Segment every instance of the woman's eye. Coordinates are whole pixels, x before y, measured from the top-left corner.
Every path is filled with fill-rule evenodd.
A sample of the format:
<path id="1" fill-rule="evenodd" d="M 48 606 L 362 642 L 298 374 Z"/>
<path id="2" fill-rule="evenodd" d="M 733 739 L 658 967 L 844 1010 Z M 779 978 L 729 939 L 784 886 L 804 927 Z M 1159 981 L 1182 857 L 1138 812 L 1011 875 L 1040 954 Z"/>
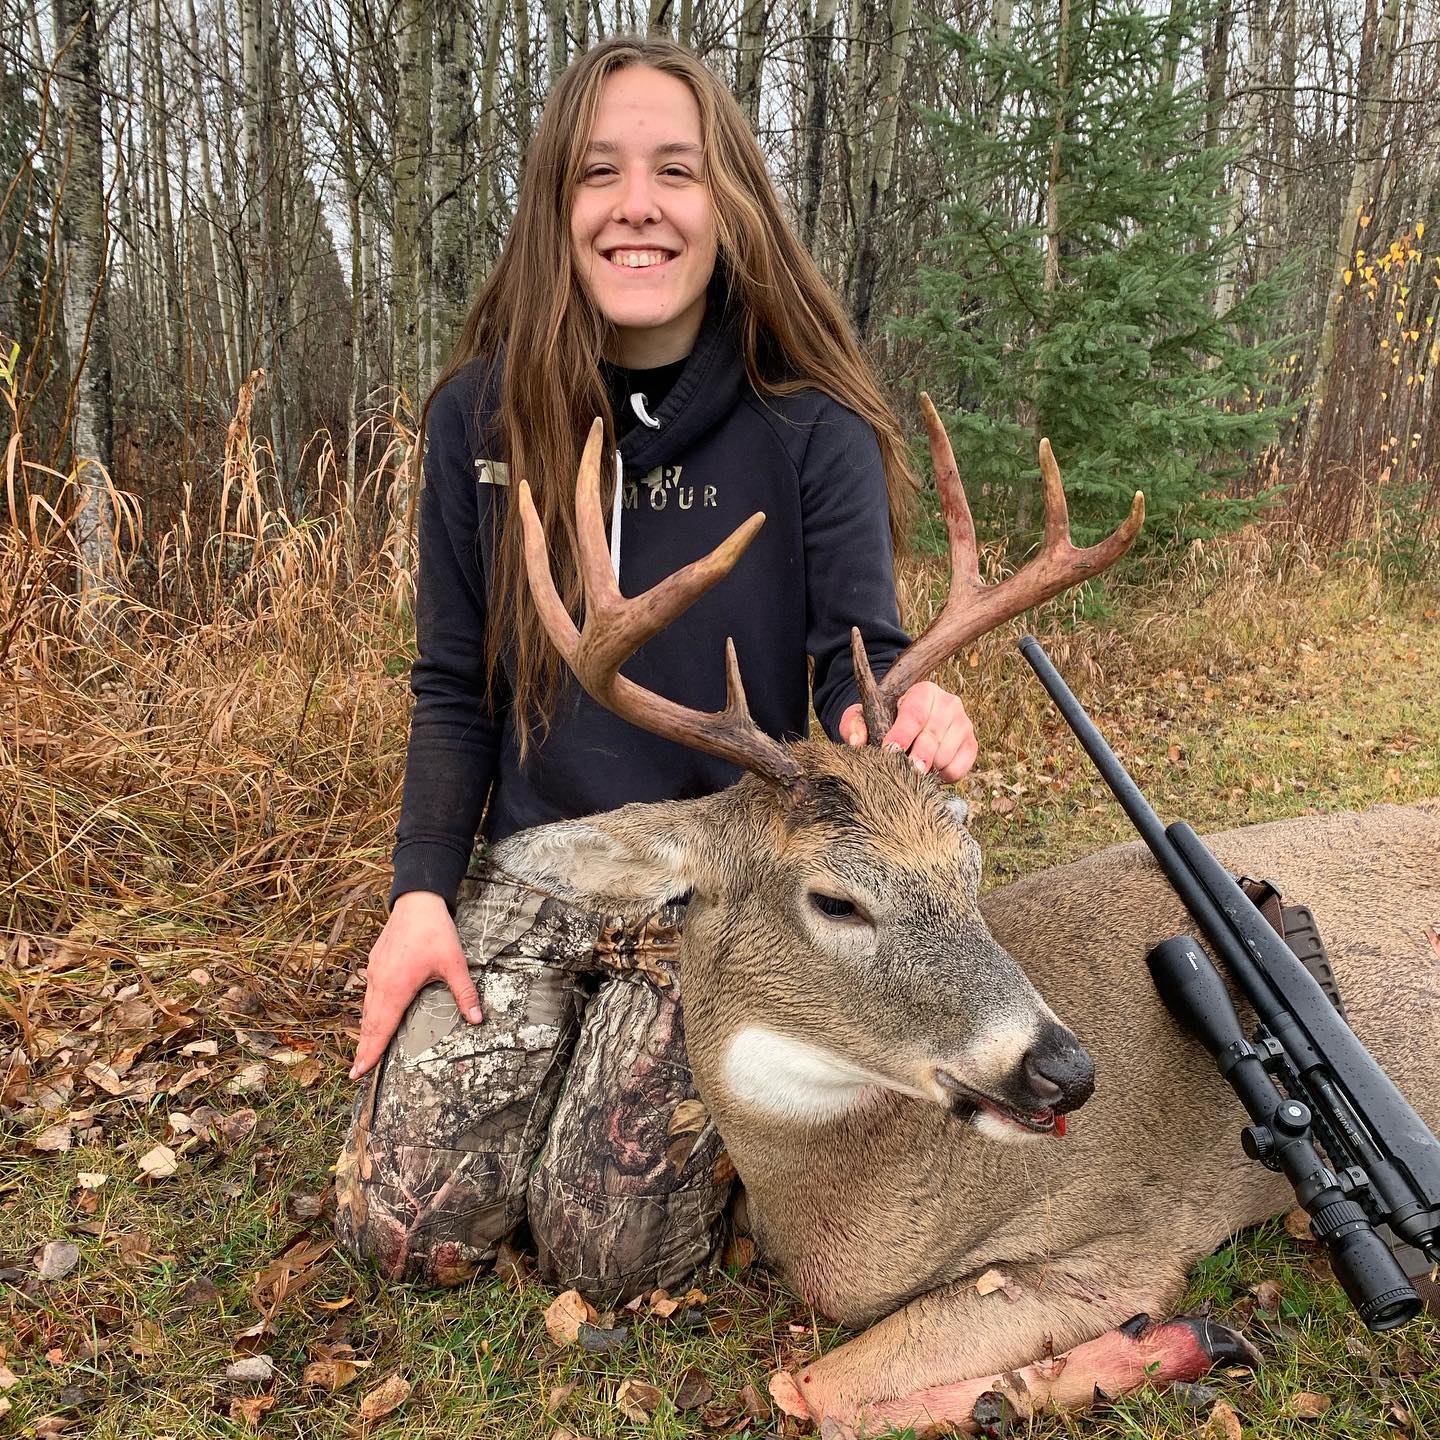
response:
<path id="1" fill-rule="evenodd" d="M 845 918 L 857 915 L 857 907 L 850 901 L 816 892 L 811 892 L 809 897 L 814 907 L 822 913 L 833 918 Z"/>
<path id="2" fill-rule="evenodd" d="M 607 178 L 615 173 L 613 167 L 607 166 L 592 166 L 585 171 L 583 177 L 587 181 Z"/>

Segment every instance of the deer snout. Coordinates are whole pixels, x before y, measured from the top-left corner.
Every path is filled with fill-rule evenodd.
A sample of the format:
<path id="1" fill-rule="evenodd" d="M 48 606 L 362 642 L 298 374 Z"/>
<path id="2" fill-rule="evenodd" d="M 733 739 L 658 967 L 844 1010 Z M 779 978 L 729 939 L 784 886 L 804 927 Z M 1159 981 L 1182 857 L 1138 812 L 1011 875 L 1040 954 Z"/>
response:
<path id="1" fill-rule="evenodd" d="M 1022 1073 L 1039 1107 L 1061 1113 L 1076 1109 L 1090 1098 L 1094 1090 L 1095 1078 L 1093 1060 L 1071 1032 L 1053 1023 L 1043 1031 L 1040 1038 L 1023 1056 Z"/>

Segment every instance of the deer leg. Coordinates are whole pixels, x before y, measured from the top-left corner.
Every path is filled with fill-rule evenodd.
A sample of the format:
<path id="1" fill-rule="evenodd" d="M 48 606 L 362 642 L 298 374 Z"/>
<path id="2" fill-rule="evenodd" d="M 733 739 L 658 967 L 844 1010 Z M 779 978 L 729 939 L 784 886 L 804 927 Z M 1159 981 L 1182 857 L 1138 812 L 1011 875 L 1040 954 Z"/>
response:
<path id="1" fill-rule="evenodd" d="M 771 1379 L 772 1395 L 788 1413 L 880 1426 L 911 1426 L 923 1433 L 939 1425 L 974 1427 L 976 1401 L 995 1391 L 1021 1416 L 1049 1409 L 1086 1408 L 1097 1390 L 1111 1396 L 1145 1384 L 1195 1378 L 1220 1361 L 1251 1361 L 1249 1349 L 1234 1332 L 1191 1317 L 1153 1326 L 1147 1313 L 1165 1313 L 1183 1294 L 1185 1278 L 1178 1265 L 1153 1268 L 1147 1276 L 1129 1245 L 1104 1255 L 1070 1256 L 1045 1264 L 1006 1268 L 1007 1284 L 982 1296 L 972 1278 L 923 1295 L 794 1376 L 782 1374 Z"/>

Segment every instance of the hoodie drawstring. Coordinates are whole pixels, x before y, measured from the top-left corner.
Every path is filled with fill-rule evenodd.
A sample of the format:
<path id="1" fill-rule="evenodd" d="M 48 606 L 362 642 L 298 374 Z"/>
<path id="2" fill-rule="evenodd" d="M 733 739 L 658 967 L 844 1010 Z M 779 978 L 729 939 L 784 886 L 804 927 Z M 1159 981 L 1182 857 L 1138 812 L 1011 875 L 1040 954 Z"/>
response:
<path id="1" fill-rule="evenodd" d="M 623 461 L 618 446 L 615 455 L 616 481 L 610 531 L 610 548 L 614 575 L 618 586 L 620 571 L 621 539 L 621 519 L 623 499 Z M 648 413 L 646 395 L 637 392 L 629 397 L 631 407 L 641 423 L 652 430 L 660 428 L 660 422 Z"/>

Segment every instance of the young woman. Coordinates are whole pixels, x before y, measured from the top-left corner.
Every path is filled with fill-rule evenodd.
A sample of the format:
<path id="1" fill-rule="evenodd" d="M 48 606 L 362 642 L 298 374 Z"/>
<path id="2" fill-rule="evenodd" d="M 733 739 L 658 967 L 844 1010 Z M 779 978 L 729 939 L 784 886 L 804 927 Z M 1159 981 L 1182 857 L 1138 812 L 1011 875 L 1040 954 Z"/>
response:
<path id="1" fill-rule="evenodd" d="M 867 740 L 850 665 L 849 631 L 858 624 L 877 676 L 906 642 L 896 608 L 891 554 L 913 486 L 901 432 L 819 271 L 788 230 L 753 136 L 725 86 L 682 47 L 661 39 L 615 38 L 588 51 L 557 82 L 527 161 L 514 226 L 428 407 L 412 721 L 389 920 L 372 952 L 354 1079 L 375 1067 L 421 986 L 443 980 L 465 1022 L 481 1023 L 481 1005 L 451 916 L 479 829 L 493 842 L 529 827 L 631 803 L 712 793 L 738 777 L 732 766 L 638 731 L 577 692 L 542 629 L 525 584 L 514 482 L 527 479 L 547 533 L 561 591 L 575 609 L 580 595 L 573 555 L 575 474 L 589 421 L 604 416 L 613 451 L 611 555 L 623 592 L 634 595 L 710 549 L 758 509 L 768 520 L 732 574 L 636 654 L 625 673 L 643 686 L 701 710 L 724 707 L 724 640 L 733 636 L 756 722 L 780 738 L 804 734 L 811 704 L 829 734 L 855 745 Z M 916 767 L 955 781 L 974 763 L 976 738 L 959 700 L 928 681 L 907 691 L 885 743 L 908 751 Z"/>

